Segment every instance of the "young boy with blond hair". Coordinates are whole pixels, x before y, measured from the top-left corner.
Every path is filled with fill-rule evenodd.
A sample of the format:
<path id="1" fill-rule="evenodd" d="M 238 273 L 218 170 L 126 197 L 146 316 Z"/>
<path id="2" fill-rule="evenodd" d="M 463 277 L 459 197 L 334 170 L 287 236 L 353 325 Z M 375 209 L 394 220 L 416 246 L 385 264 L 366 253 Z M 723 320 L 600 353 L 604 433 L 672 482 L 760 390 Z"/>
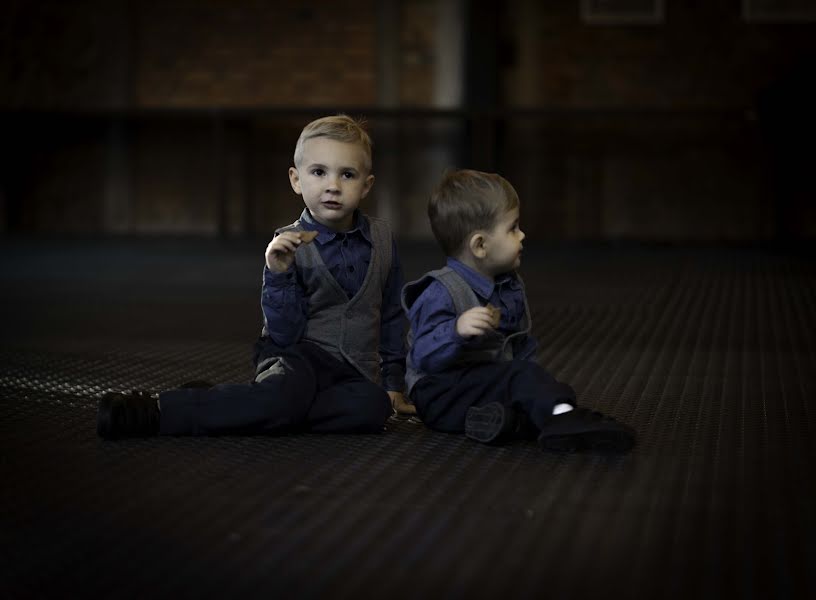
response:
<path id="1" fill-rule="evenodd" d="M 385 221 L 364 215 L 358 208 L 373 186 L 371 150 L 372 142 L 362 123 L 344 115 L 320 118 L 306 125 L 297 142 L 289 178 L 293 191 L 302 197 L 305 207 L 298 221 L 279 229 L 266 249 L 262 291 L 263 330 L 255 352 L 256 376 L 251 384 L 218 385 L 196 382 L 155 396 L 147 392 L 106 393 L 100 401 L 97 416 L 98 435 L 109 439 L 160 434 L 185 435 L 268 433 L 296 430 L 319 432 L 379 432 L 394 409 L 408 414 L 416 411 L 404 400 L 404 362 L 403 317 L 399 301 L 402 273 L 391 231 Z"/>
<path id="2" fill-rule="evenodd" d="M 516 270 L 520 265 L 524 235 L 519 224 L 519 199 L 512 185 L 500 175 L 470 170 L 448 171 L 431 195 L 428 210 L 432 231 L 447 256 L 447 265 L 403 287 L 402 302 L 410 322 L 406 381 L 409 395 L 424 423 L 434 430 L 465 433 L 467 437 L 483 443 L 496 443 L 518 437 L 535 436 L 543 449 L 559 451 L 627 452 L 635 443 L 635 433 L 631 428 L 605 415 L 576 406 L 575 393 L 569 385 L 557 381 L 534 361 L 537 345 L 531 331 L 531 317 L 523 283 Z"/>

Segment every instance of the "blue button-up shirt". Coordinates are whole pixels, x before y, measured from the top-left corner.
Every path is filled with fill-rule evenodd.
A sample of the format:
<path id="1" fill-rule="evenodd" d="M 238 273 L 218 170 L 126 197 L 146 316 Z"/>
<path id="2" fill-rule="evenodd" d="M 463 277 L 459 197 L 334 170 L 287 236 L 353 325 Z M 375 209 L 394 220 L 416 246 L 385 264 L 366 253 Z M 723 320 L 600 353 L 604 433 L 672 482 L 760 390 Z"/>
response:
<path id="1" fill-rule="evenodd" d="M 372 245 L 369 222 L 356 210 L 352 229 L 345 232 L 337 232 L 315 221 L 305 208 L 301 217 L 302 228 L 319 232 L 314 242 L 325 265 L 349 298 L 353 297 L 362 286 L 370 263 Z M 262 298 L 262 306 L 267 334 L 277 346 L 286 347 L 298 342 L 304 331 L 308 312 L 308 304 L 303 287 L 299 284 L 294 264 L 284 273 L 275 273 L 264 267 Z M 403 282 L 402 271 L 397 252 L 396 243 L 392 241 L 392 258 L 391 267 L 383 293 L 381 316 L 380 349 L 382 383 L 386 390 L 403 392 L 404 387 L 405 359 L 404 336 L 404 319 L 400 304 L 400 293 Z"/>
<path id="2" fill-rule="evenodd" d="M 409 310 L 408 316 L 414 337 L 411 352 L 412 365 L 426 373 L 440 372 L 452 363 L 474 337 L 464 338 L 456 332 L 457 316 L 453 301 L 444 284 L 434 280 L 420 295 Z M 499 275 L 493 281 L 453 258 L 448 258 L 447 265 L 463 278 L 473 290 L 482 306 L 489 303 L 501 309 L 500 333 L 507 335 L 518 331 L 525 312 L 523 287 L 514 273 Z M 523 360 L 535 360 L 537 341 L 529 334 L 523 341 L 515 358 Z"/>

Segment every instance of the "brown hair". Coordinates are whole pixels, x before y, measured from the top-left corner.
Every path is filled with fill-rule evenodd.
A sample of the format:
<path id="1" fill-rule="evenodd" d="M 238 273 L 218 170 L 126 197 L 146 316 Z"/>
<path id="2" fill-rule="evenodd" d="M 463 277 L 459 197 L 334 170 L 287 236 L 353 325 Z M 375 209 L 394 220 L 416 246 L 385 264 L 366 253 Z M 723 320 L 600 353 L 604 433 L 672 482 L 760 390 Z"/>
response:
<path id="1" fill-rule="evenodd" d="M 372 149 L 373 143 L 365 128 L 366 122 L 362 119 L 355 119 L 343 114 L 332 116 L 322 117 L 307 124 L 303 129 L 297 141 L 294 153 L 294 165 L 298 166 L 303 156 L 303 146 L 306 140 L 318 137 L 323 137 L 342 142 L 359 144 L 364 150 L 366 157 L 366 167 L 370 172 L 372 165 Z"/>
<path id="2" fill-rule="evenodd" d="M 428 206 L 428 214 L 433 234 L 447 256 L 455 256 L 463 250 L 469 236 L 477 230 L 490 230 L 501 215 L 519 206 L 518 196 L 512 185 L 504 178 L 497 174 L 470 170 L 452 170 L 445 171 L 441 180 L 432 192 Z"/>

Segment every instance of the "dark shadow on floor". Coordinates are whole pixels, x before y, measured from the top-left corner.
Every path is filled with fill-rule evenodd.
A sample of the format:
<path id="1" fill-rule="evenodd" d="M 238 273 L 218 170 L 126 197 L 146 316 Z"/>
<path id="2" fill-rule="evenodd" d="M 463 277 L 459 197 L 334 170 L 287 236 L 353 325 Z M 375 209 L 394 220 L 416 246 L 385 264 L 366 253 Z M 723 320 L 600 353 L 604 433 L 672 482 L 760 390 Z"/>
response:
<path id="1" fill-rule="evenodd" d="M 259 292 L 264 241 L 5 239 L 1 244 L 2 318 L 0 508 L 0 594 L 7 597 L 245 597 L 444 598 L 455 597 L 804 598 L 816 594 L 816 451 L 816 271 L 808 254 L 765 249 L 628 246 L 527 246 L 524 269 L 543 366 L 575 387 L 581 402 L 625 420 L 639 431 L 639 445 L 631 455 L 615 459 L 545 454 L 529 443 L 484 448 L 461 437 L 436 433 L 406 419 L 393 420 L 384 435 L 179 438 L 105 442 L 95 437 L 95 403 L 104 390 L 161 389 L 195 378 L 245 382 L 251 374 L 250 350 L 260 328 Z M 441 263 L 434 246 L 404 243 L 402 255 L 408 279 Z"/>

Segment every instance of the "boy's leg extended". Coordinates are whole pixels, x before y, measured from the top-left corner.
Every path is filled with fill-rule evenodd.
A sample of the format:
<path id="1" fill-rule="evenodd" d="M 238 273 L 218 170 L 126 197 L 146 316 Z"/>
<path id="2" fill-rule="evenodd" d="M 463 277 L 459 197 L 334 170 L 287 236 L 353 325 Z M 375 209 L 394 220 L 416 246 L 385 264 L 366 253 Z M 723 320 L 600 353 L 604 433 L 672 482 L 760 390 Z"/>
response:
<path id="1" fill-rule="evenodd" d="M 161 411 L 160 433 L 171 435 L 197 435 L 239 433 L 271 433 L 302 425 L 305 421 L 317 392 L 320 381 L 312 362 L 312 344 L 300 344 L 284 350 L 276 350 L 275 355 L 280 359 L 254 382 L 247 384 L 221 384 L 208 389 L 199 388 L 170 390 L 161 393 L 159 399 Z M 269 361 L 265 364 L 263 354 L 258 362 L 260 372 L 269 366 Z"/>
<path id="2" fill-rule="evenodd" d="M 362 377 L 356 377 L 336 384 L 318 393 L 307 417 L 309 430 L 314 432 L 329 433 L 375 433 L 382 432 L 385 424 L 392 412 L 390 398 L 381 387 Z"/>
<path id="3" fill-rule="evenodd" d="M 306 426 L 311 432 L 330 433 L 373 433 L 382 432 L 386 421 L 392 413 L 390 398 L 383 388 L 366 378 L 350 365 L 315 347 L 315 351 L 311 353 L 314 369 L 320 373 L 320 385 L 306 418 Z"/>
<path id="4" fill-rule="evenodd" d="M 540 428 L 553 416 L 553 409 L 556 404 L 575 404 L 575 393 L 569 385 L 557 381 L 538 364 L 528 361 L 515 360 L 506 362 L 478 364 L 439 374 L 429 375 L 418 381 L 410 395 L 422 420 L 430 427 L 441 431 L 464 432 L 467 412 L 470 407 L 496 403 L 525 414 L 536 428 Z"/>

